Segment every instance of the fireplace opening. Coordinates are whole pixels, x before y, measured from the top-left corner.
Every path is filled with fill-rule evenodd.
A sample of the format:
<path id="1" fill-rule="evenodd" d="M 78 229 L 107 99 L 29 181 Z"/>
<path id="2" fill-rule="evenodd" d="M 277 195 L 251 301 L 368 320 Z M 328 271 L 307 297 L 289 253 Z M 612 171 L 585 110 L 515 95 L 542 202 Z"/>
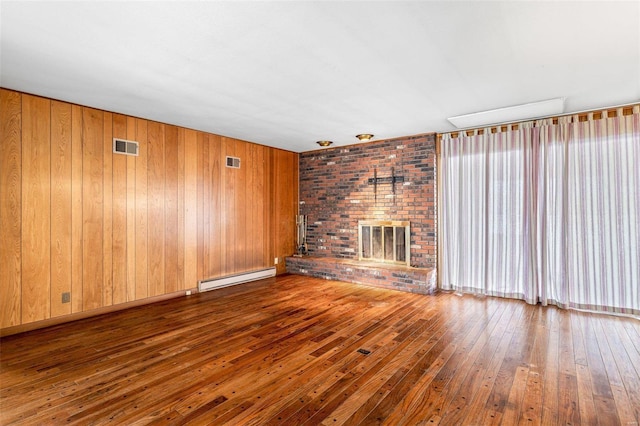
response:
<path id="1" fill-rule="evenodd" d="M 361 260 L 405 265 L 410 267 L 410 225 L 408 221 L 358 221 L 358 236 L 359 258 Z"/>

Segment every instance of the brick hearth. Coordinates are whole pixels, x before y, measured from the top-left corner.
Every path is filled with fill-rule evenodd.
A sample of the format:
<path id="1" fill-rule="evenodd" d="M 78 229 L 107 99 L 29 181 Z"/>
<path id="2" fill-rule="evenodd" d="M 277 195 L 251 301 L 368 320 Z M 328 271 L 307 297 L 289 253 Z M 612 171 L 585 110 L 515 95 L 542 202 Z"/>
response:
<path id="1" fill-rule="evenodd" d="M 421 294 L 432 294 L 436 288 L 436 282 L 435 269 L 427 268 L 419 268 L 369 262 L 362 262 L 356 260 L 306 256 L 304 257 L 286 257 L 287 272 L 295 274 L 312 276 L 326 279 L 343 281 Z"/>

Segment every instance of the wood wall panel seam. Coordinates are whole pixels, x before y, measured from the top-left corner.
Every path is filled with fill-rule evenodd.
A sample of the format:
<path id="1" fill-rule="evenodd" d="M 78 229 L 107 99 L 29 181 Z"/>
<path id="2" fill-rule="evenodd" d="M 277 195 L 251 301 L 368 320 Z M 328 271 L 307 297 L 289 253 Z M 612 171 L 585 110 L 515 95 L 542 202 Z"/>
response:
<path id="1" fill-rule="evenodd" d="M 22 282 L 22 322 L 30 322 L 50 318 L 51 264 L 50 242 L 51 238 L 51 201 L 50 194 L 51 175 L 50 166 L 51 148 L 50 133 L 51 119 L 50 100 L 25 94 L 22 100 L 23 119 L 22 142 L 23 157 L 22 166 Z"/>
<path id="2" fill-rule="evenodd" d="M 21 94 L 0 88 L 0 138 L 4 147 L 0 151 L 0 227 L 2 234 L 2 244 L 0 244 L 0 327 L 14 326 L 20 323 L 22 314 L 21 310 L 22 292 L 21 265 L 22 263 L 21 244 L 22 197 L 21 190 L 22 174 L 21 170 L 22 158 L 21 140 L 22 136 L 22 109 Z"/>
<path id="3" fill-rule="evenodd" d="M 137 248 L 136 243 L 136 196 L 135 192 L 136 186 L 136 169 L 135 164 L 138 157 L 130 156 L 126 156 L 126 197 L 127 201 L 126 218 L 126 243 L 127 247 L 126 254 L 126 301 L 132 301 L 137 299 L 136 290 L 136 252 Z M 136 119 L 127 115 L 127 130 L 126 132 L 128 140 L 135 140 L 136 136 Z"/>
<path id="4" fill-rule="evenodd" d="M 126 272 L 127 252 L 127 218 L 126 214 L 127 204 L 126 189 L 127 183 L 126 179 L 127 169 L 125 156 L 113 154 L 112 157 L 112 171 L 113 175 L 112 188 L 112 201 L 113 205 L 112 218 L 112 290 L 113 304 L 123 303 L 127 301 L 127 276 Z M 126 139 L 127 135 L 127 121 L 125 116 L 118 114 L 113 114 L 113 137 L 118 138 Z"/>
<path id="5" fill-rule="evenodd" d="M 83 139 L 82 108 L 72 104 L 71 144 L 72 154 L 72 175 L 71 180 L 72 202 L 71 223 L 72 239 L 71 243 L 72 251 L 71 267 L 72 271 L 71 302 L 71 307 L 72 313 L 80 312 L 84 311 L 83 300 L 83 206 L 82 180 L 83 174 L 83 150 L 82 143 Z"/>
<path id="6" fill-rule="evenodd" d="M 52 120 L 51 125 L 52 152 L 51 161 L 51 313 L 52 317 L 71 313 L 71 304 L 62 302 L 62 294 L 71 292 L 72 279 L 71 274 L 71 173 L 71 108 L 69 104 L 53 101 L 51 105 Z"/>
<path id="7" fill-rule="evenodd" d="M 136 300 L 143 299 L 149 296 L 147 265 L 148 263 L 148 207 L 147 203 L 148 195 L 147 189 L 148 185 L 147 142 L 147 120 L 136 119 L 135 124 L 135 140 L 139 145 L 139 155 L 135 159 L 135 243 L 136 247 L 135 254 L 135 296 Z"/>
<path id="8" fill-rule="evenodd" d="M 102 306 L 103 298 L 103 238 L 104 234 L 103 223 L 103 135 L 104 119 L 102 111 L 87 108 L 83 108 L 82 118 L 83 124 L 83 173 L 82 177 L 83 219 L 83 275 L 82 279 L 83 287 L 83 310 L 95 309 Z"/>
<path id="9" fill-rule="evenodd" d="M 113 114 L 106 111 L 104 115 L 103 138 L 103 242 L 103 291 L 102 306 L 113 306 L 113 222 L 112 218 L 113 208 L 113 171 L 112 167 L 113 161 L 112 147 L 113 135 Z"/>
<path id="10" fill-rule="evenodd" d="M 177 179 L 177 242 L 176 246 L 177 250 L 177 278 L 176 289 L 185 289 L 185 273 L 184 269 L 185 261 L 185 230 L 184 226 L 185 222 L 185 137 L 185 130 L 179 127 L 177 143 L 178 142 L 177 156 L 178 160 Z"/>

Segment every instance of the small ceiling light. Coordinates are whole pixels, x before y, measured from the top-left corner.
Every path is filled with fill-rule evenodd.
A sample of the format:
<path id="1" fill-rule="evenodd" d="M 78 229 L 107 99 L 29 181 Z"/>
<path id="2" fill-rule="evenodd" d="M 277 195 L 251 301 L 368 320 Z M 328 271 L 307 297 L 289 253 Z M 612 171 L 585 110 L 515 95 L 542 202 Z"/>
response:
<path id="1" fill-rule="evenodd" d="M 323 140 L 315 142 L 322 147 L 327 147 L 329 146 L 334 142 L 326 140 Z"/>
<path id="2" fill-rule="evenodd" d="M 359 134 L 355 136 L 362 142 L 367 142 L 371 140 L 374 136 L 373 134 Z"/>

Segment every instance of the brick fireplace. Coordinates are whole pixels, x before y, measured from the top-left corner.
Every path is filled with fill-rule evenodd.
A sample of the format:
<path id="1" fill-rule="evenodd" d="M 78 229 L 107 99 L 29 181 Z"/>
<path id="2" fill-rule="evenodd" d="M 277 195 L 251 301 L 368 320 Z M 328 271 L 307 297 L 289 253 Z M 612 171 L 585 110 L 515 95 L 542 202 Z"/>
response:
<path id="1" fill-rule="evenodd" d="M 431 292 L 435 283 L 435 271 L 437 260 L 436 219 L 436 170 L 435 133 L 308 152 L 300 154 L 300 214 L 307 215 L 307 256 L 300 258 L 287 258 L 287 270 L 291 272 L 421 293 Z M 377 264 L 368 262 L 359 262 L 358 221 L 405 221 L 410 223 L 410 266 Z"/>

